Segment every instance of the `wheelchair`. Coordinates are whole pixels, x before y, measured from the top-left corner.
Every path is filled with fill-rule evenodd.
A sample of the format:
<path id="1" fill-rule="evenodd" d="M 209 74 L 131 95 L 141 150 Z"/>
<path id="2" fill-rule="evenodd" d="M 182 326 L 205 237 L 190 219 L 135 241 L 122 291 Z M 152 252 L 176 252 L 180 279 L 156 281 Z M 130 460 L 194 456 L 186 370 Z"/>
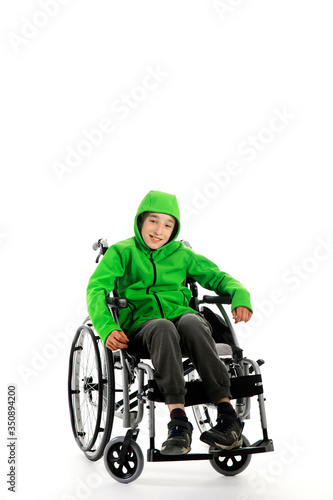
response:
<path id="1" fill-rule="evenodd" d="M 262 434 L 262 438 L 252 444 L 242 435 L 242 447 L 226 451 L 209 446 L 208 453 L 189 453 L 185 455 L 162 455 L 155 445 L 155 404 L 164 400 L 154 380 L 154 370 L 150 362 L 148 353 L 131 353 L 129 349 L 114 351 L 107 349 L 96 332 L 88 316 L 75 333 L 70 352 L 68 380 L 68 394 L 71 425 L 76 443 L 90 461 L 98 461 L 103 455 L 106 469 L 113 479 L 121 483 L 129 483 L 137 479 L 143 471 L 144 457 L 137 440 L 145 408 L 148 410 L 148 426 L 149 446 L 146 457 L 147 462 L 159 462 L 191 460 L 208 460 L 217 472 L 226 476 L 233 476 L 245 470 L 253 454 L 274 451 L 273 442 L 268 436 L 262 380 L 260 366 L 265 362 L 260 359 L 256 361 L 244 357 L 229 318 L 223 306 L 231 303 L 231 297 L 226 294 L 217 296 L 205 295 L 200 300 L 197 285 L 192 279 L 187 279 L 186 284 L 192 291 L 191 308 L 201 312 L 211 325 L 219 357 L 226 365 L 230 378 L 232 398 L 235 402 L 235 408 L 242 421 L 250 418 L 251 397 L 257 396 Z M 195 421 L 201 433 L 215 425 L 216 417 L 216 408 L 205 394 L 199 377 L 190 359 L 184 359 L 183 365 L 186 387 L 185 406 L 192 406 Z M 115 289 L 106 299 L 110 311 L 117 324 L 119 308 L 127 307 L 127 298 L 119 297 Z M 96 262 L 103 256 L 108 247 L 108 241 L 101 239 L 92 246 L 94 250 L 99 250 Z M 125 436 L 112 437 L 116 422 L 120 422 L 121 428 L 127 429 Z M 215 313 L 209 306 L 218 308 L 219 313 Z M 186 241 L 184 246 L 190 246 Z"/>

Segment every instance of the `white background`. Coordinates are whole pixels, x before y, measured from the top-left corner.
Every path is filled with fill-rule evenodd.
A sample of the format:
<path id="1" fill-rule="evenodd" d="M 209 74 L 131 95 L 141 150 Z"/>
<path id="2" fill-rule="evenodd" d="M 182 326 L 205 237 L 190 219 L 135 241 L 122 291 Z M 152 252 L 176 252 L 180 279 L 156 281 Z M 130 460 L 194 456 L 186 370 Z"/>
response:
<path id="1" fill-rule="evenodd" d="M 1 385 L 0 498 L 59 500 L 78 498 L 223 498 L 240 500 L 333 498 L 330 474 L 330 419 L 332 412 L 330 389 L 331 282 L 333 265 L 332 190 L 330 171 L 332 164 L 332 7 L 330 1 L 225 0 L 218 5 L 212 0 L 71 1 L 55 2 L 18 0 L 1 4 L 1 200 L 0 223 L 1 290 Z M 246 355 L 267 361 L 262 370 L 266 397 L 269 434 L 275 445 L 275 452 L 253 457 L 248 469 L 232 479 L 218 474 L 207 462 L 172 464 L 146 464 L 140 479 L 127 486 L 115 482 L 106 474 L 103 462 L 90 463 L 75 444 L 70 428 L 66 390 L 69 347 L 75 329 L 85 317 L 85 288 L 95 265 L 91 243 L 103 236 L 111 243 L 132 236 L 135 210 L 143 197 L 151 188 L 176 194 L 183 210 L 181 237 L 190 241 L 195 251 L 211 259 L 250 289 L 255 310 L 251 325 L 236 328 Z M 6 390 L 9 383 L 17 384 L 17 494 L 7 492 Z M 113 121 L 114 128 L 63 174 L 56 173 L 53 162 L 66 163 L 66 154 L 105 119 Z M 252 442 L 261 437 L 256 410 L 244 432 Z M 212 181 L 212 175 L 223 177 L 230 161 L 237 162 L 237 169 L 222 185 Z M 161 406 L 158 445 L 166 436 L 167 415 Z M 144 428 L 138 442 L 145 453 L 148 443 Z M 128 95 L 131 106 L 119 112 L 119 102 Z M 245 154 L 246 142 L 256 140 L 257 148 Z M 195 431 L 193 451 L 204 450 Z M 153 70 L 163 76 L 148 80 L 147 74 Z M 277 112 L 285 116 L 284 121 L 271 121 Z M 280 131 L 266 129 L 279 124 Z M 150 91 L 141 86 L 149 81 Z"/>

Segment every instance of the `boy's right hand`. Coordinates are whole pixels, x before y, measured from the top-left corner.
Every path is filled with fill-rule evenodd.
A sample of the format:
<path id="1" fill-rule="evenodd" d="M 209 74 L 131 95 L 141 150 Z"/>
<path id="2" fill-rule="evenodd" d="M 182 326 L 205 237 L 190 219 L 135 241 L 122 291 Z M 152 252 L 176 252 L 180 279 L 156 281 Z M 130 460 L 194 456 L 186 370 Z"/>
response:
<path id="1" fill-rule="evenodd" d="M 111 332 L 107 338 L 105 343 L 106 347 L 113 351 L 120 349 L 127 348 L 129 340 L 125 333 L 121 331 L 116 330 Z"/>

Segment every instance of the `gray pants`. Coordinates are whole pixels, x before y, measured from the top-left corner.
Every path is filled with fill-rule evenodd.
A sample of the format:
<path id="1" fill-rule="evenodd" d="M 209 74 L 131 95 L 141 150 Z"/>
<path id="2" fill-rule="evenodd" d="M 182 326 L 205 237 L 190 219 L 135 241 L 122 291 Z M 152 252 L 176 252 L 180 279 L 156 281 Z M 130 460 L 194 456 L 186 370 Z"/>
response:
<path id="1" fill-rule="evenodd" d="M 129 335 L 129 352 L 135 351 L 142 352 L 142 347 L 148 351 L 155 370 L 154 377 L 166 403 L 171 404 L 184 403 L 186 390 L 182 364 L 182 357 L 189 357 L 199 374 L 207 394 L 214 404 L 224 397 L 231 397 L 229 375 L 223 362 L 219 359 L 211 332 L 211 328 L 209 324 L 201 314 L 187 313 L 176 320 L 158 319 L 151 319 L 142 324 Z"/>

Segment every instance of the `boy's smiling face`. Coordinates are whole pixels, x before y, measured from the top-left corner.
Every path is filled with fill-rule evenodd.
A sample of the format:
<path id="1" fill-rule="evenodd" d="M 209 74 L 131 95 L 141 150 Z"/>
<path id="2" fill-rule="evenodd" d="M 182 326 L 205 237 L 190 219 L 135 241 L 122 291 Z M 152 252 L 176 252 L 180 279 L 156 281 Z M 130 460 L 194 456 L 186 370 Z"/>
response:
<path id="1" fill-rule="evenodd" d="M 144 221 L 142 226 L 141 233 L 143 239 L 147 246 L 153 250 L 157 249 L 161 247 L 167 243 L 170 237 L 175 226 L 175 218 L 170 215 L 162 213 L 149 212 Z"/>

